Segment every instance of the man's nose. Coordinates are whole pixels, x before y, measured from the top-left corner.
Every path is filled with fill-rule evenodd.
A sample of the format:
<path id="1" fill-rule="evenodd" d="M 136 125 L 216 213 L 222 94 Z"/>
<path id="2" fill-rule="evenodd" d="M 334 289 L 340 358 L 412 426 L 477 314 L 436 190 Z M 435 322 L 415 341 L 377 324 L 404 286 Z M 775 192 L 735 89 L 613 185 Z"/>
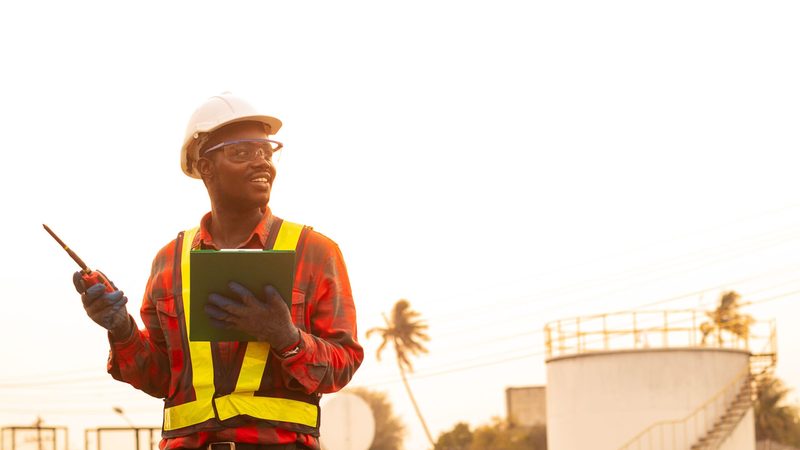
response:
<path id="1" fill-rule="evenodd" d="M 268 167 L 271 172 L 275 172 L 275 165 L 271 157 L 268 153 L 261 151 L 257 152 L 255 158 L 251 162 L 252 166 L 261 168 Z"/>
<path id="2" fill-rule="evenodd" d="M 266 163 L 271 165 L 271 159 L 270 155 L 262 150 L 259 149 L 256 153 L 254 158 L 253 161 L 258 164 L 261 163 Z"/>

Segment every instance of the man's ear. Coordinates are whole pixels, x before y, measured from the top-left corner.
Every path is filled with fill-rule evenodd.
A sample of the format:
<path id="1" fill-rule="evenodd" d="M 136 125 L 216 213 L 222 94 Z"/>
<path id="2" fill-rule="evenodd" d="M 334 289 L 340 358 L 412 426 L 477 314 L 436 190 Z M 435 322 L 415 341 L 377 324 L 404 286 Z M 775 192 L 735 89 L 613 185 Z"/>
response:
<path id="1" fill-rule="evenodd" d="M 209 159 L 205 158 L 199 158 L 196 164 L 196 169 L 197 171 L 203 179 L 212 177 L 214 172 L 212 163 Z"/>

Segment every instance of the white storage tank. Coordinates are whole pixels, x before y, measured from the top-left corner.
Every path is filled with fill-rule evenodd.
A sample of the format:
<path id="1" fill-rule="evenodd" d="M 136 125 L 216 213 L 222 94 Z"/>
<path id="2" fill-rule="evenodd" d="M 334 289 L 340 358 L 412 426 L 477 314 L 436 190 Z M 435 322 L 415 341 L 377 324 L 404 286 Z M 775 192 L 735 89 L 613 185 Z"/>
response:
<path id="1" fill-rule="evenodd" d="M 721 448 L 743 450 L 755 450 L 751 381 L 751 353 L 748 349 L 756 339 L 755 335 L 745 337 L 710 335 L 704 339 L 701 331 L 702 313 L 679 311 L 650 313 L 640 312 L 598 316 L 551 323 L 546 328 L 548 350 L 546 404 L 548 448 L 552 450 L 618 450 L 627 448 L 639 450 Z M 763 329 L 768 344 L 775 327 L 768 323 Z"/>

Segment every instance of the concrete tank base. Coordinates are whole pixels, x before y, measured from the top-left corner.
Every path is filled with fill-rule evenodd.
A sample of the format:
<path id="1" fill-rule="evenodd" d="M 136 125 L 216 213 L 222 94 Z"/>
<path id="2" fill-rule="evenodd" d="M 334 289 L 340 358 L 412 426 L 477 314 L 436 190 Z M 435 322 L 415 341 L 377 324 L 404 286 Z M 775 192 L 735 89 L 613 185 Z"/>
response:
<path id="1" fill-rule="evenodd" d="M 598 352 L 553 358 L 547 361 L 547 385 L 546 396 L 548 448 L 552 450 L 617 450 L 635 436 L 658 421 L 683 420 L 749 368 L 749 353 L 741 350 L 702 348 L 669 348 Z M 740 450 L 755 450 L 752 412 L 748 412 L 723 447 Z M 686 450 L 694 443 L 689 442 Z"/>

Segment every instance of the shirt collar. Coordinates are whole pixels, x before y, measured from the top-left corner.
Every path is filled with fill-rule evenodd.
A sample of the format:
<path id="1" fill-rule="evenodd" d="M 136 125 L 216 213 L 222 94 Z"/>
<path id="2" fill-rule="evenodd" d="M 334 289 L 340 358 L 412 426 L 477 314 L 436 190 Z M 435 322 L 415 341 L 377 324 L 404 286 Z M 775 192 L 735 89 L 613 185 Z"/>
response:
<path id="1" fill-rule="evenodd" d="M 270 208 L 266 207 L 265 212 L 262 218 L 252 231 L 250 237 L 241 245 L 237 248 L 260 249 L 265 248 L 269 232 L 268 224 L 272 221 L 272 216 Z M 209 211 L 201 220 L 199 229 L 192 243 L 192 248 L 195 249 L 201 248 L 206 249 L 220 250 L 214 242 L 210 230 L 212 214 Z"/>

